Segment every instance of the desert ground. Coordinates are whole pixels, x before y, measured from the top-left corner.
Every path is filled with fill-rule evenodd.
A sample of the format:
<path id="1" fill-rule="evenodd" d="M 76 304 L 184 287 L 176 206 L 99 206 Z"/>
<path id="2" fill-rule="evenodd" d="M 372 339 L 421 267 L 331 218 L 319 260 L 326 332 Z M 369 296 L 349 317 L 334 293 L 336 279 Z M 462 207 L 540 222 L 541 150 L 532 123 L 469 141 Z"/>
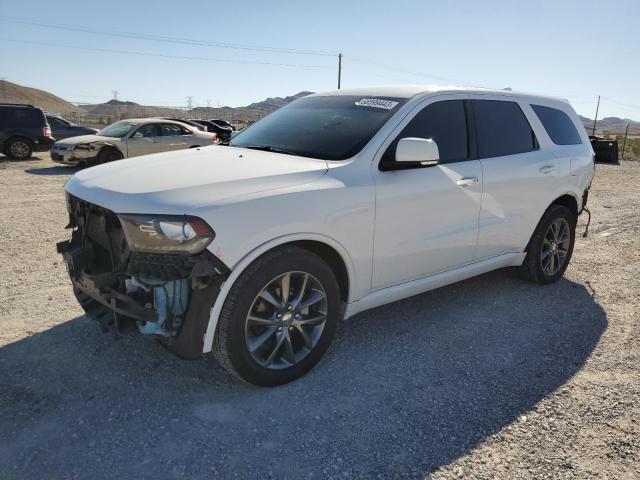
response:
<path id="1" fill-rule="evenodd" d="M 564 279 L 546 287 L 525 283 L 513 269 L 501 270 L 357 315 L 339 326 L 337 337 L 323 361 L 305 378 L 275 389 L 254 388 L 237 382 L 209 357 L 190 362 L 177 359 L 151 339 L 137 335 L 118 338 L 101 332 L 77 304 L 55 243 L 67 237 L 63 184 L 75 170 L 55 165 L 45 153 L 35 159 L 19 163 L 0 157 L 0 479 L 204 478 L 381 478 L 530 478 L 631 479 L 640 477 L 640 161 L 598 166 L 589 202 L 593 217 L 588 238 L 583 238 L 585 214 L 580 219 L 574 257 Z"/>

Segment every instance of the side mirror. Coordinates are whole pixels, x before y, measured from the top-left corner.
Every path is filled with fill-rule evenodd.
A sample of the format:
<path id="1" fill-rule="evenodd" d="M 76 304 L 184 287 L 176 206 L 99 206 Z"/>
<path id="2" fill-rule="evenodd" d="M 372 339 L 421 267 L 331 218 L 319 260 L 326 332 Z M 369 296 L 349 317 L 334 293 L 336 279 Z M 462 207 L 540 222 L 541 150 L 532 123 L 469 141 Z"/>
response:
<path id="1" fill-rule="evenodd" d="M 419 163 L 423 166 L 430 166 L 437 165 L 439 160 L 439 150 L 436 142 L 431 139 L 408 137 L 400 140 L 397 145 L 395 160 L 399 163 Z"/>
<path id="2" fill-rule="evenodd" d="M 144 138 L 143 134 L 140 132 L 136 132 L 132 137 L 132 138 L 139 139 Z"/>

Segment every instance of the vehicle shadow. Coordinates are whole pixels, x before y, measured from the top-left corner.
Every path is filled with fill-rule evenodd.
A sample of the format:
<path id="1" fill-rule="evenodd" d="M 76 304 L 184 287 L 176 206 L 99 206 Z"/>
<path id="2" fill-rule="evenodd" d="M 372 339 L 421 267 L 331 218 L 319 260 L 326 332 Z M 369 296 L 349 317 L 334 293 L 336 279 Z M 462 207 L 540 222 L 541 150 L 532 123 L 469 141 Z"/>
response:
<path id="1" fill-rule="evenodd" d="M 22 476 L 29 478 L 84 476 L 90 477 L 159 478 L 183 475 L 187 478 L 271 478 L 388 477 L 420 478 L 459 457 L 491 434 L 504 428 L 570 379 L 585 363 L 607 326 L 606 314 L 584 286 L 567 280 L 543 287 L 523 282 L 509 270 L 502 270 L 360 314 L 340 325 L 337 336 L 325 359 L 310 374 L 295 382 L 275 389 L 256 388 L 239 383 L 208 358 L 191 362 L 178 360 L 148 338 L 133 335 L 116 340 L 110 335 L 104 335 L 84 316 L 0 348 L 0 477 Z"/>
<path id="2" fill-rule="evenodd" d="M 25 170 L 26 173 L 36 175 L 52 176 L 61 175 L 72 175 L 81 169 L 79 167 L 63 166 L 53 166 L 55 167 L 32 168 Z"/>

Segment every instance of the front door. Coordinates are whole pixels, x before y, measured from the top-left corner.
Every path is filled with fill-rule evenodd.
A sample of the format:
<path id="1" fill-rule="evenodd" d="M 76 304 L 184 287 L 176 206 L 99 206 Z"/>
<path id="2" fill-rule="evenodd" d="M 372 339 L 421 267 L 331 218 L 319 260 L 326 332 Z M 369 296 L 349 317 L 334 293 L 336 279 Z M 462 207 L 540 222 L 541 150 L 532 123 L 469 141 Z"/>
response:
<path id="1" fill-rule="evenodd" d="M 163 145 L 161 141 L 160 125 L 153 123 L 141 125 L 126 141 L 127 147 L 127 156 L 130 157 L 155 153 L 163 151 Z"/>
<path id="2" fill-rule="evenodd" d="M 464 265 L 472 262 L 477 242 L 479 215 L 482 191 L 482 169 L 475 153 L 475 144 L 469 141 L 466 102 L 461 99 L 437 101 L 426 106 L 413 117 L 382 155 L 378 171 L 374 171 L 376 186 L 376 211 L 372 289 L 378 289 L 408 281 Z M 430 138 L 438 144 L 440 158 L 437 166 L 408 168 L 395 163 L 395 150 L 398 140 L 407 137 Z"/>

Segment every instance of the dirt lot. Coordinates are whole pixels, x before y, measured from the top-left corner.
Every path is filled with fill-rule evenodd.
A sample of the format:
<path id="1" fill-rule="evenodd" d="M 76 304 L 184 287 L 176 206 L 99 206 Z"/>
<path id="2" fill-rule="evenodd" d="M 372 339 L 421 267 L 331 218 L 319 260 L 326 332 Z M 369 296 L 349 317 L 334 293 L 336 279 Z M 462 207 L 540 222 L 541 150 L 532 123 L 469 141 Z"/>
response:
<path id="1" fill-rule="evenodd" d="M 523 282 L 510 270 L 499 271 L 358 315 L 340 326 L 336 341 L 321 364 L 303 379 L 277 389 L 258 389 L 239 384 L 208 358 L 192 362 L 177 360 L 148 338 L 133 336 L 118 339 L 101 333 L 75 303 L 62 261 L 55 253 L 55 242 L 66 237 L 62 185 L 73 170 L 55 166 L 48 158 L 18 163 L 0 159 L 0 478 L 91 478 L 424 478 L 640 478 L 640 162 L 627 162 L 620 166 L 598 165 L 590 201 L 593 217 L 590 237 L 577 240 L 575 255 L 564 280 L 544 288 Z"/>

